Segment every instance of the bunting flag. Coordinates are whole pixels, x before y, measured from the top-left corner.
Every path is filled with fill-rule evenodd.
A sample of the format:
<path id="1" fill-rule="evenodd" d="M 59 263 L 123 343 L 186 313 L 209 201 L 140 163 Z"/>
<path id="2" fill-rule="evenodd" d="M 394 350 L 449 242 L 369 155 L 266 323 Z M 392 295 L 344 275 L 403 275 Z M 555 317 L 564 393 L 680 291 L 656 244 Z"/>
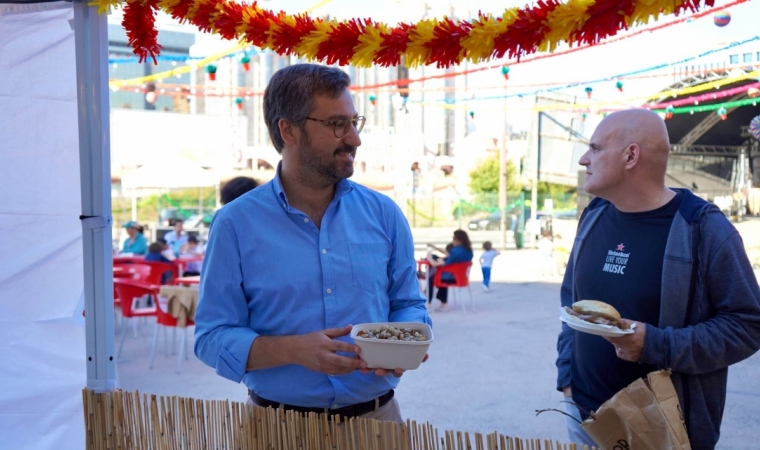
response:
<path id="1" fill-rule="evenodd" d="M 247 4 L 224 0 L 93 0 L 89 4 L 98 7 L 99 13 L 106 13 L 110 8 L 124 5 L 124 26 L 135 54 L 142 60 L 156 57 L 160 52 L 154 20 L 157 11 L 161 10 L 181 22 L 189 22 L 202 31 L 216 33 L 228 40 L 241 40 L 251 45 L 283 55 L 291 55 L 328 64 L 351 65 L 358 67 L 406 65 L 410 67 L 429 65 L 445 68 L 467 61 L 474 63 L 507 57 L 518 58 L 538 52 L 553 52 L 561 43 L 591 45 L 636 25 L 645 24 L 662 16 L 690 11 L 695 12 L 702 6 L 713 6 L 715 0 L 570 0 L 563 4 L 556 0 L 539 0 L 535 5 L 508 9 L 500 16 L 482 14 L 474 20 L 431 19 L 391 26 L 368 19 L 330 20 L 315 19 L 306 14 L 290 15 L 261 8 L 257 3 Z"/>

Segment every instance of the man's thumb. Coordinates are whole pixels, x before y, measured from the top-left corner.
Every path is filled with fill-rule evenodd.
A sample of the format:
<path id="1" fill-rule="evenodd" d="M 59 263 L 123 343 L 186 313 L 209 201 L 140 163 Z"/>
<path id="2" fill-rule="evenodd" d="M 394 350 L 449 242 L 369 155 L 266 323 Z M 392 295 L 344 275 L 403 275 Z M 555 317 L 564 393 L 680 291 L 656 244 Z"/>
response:
<path id="1" fill-rule="evenodd" d="M 349 335 L 352 329 L 352 325 L 348 325 L 348 326 L 340 328 L 333 328 L 324 330 L 324 334 L 331 338 L 335 338 Z"/>

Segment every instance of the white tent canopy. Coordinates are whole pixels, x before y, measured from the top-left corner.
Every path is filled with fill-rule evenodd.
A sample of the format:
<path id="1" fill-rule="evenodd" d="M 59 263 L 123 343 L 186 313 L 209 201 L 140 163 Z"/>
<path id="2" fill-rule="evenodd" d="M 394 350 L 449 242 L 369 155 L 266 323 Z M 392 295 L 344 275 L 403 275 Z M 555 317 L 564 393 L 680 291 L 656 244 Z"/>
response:
<path id="1" fill-rule="evenodd" d="M 148 163 L 133 171 L 123 174 L 121 181 L 122 189 L 129 190 L 145 188 L 161 189 L 178 188 L 211 187 L 216 186 L 219 182 L 219 178 L 214 172 L 204 169 L 185 160 L 173 160 L 169 161 L 160 161 Z"/>

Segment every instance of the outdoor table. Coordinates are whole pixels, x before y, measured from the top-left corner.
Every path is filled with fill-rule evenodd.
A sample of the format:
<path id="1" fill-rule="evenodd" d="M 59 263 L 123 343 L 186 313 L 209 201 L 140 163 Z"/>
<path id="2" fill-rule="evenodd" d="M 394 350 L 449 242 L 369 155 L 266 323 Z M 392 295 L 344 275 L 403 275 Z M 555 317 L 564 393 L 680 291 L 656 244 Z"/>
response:
<path id="1" fill-rule="evenodd" d="M 200 276 L 189 276 L 185 277 L 180 277 L 174 280 L 174 284 L 179 285 L 183 285 L 187 286 L 198 285 L 200 281 Z"/>

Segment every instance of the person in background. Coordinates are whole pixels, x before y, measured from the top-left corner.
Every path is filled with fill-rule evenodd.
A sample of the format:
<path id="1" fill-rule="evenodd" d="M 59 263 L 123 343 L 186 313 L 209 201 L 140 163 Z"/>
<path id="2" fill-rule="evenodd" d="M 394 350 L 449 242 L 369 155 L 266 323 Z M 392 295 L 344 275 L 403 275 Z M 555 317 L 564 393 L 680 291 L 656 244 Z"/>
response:
<path id="1" fill-rule="evenodd" d="M 483 248 L 484 252 L 481 256 L 479 262 L 480 262 L 483 276 L 483 288 L 487 293 L 490 289 L 490 285 L 491 271 L 493 261 L 497 255 L 498 257 L 501 253 L 494 249 L 493 249 L 491 241 L 485 241 L 483 244 Z"/>
<path id="2" fill-rule="evenodd" d="M 164 239 L 167 243 L 173 252 L 175 256 L 179 256 L 180 250 L 183 246 L 187 244 L 188 235 L 184 233 L 183 228 L 184 220 L 179 219 L 175 221 L 173 226 L 174 230 L 170 231 L 164 235 Z"/>
<path id="3" fill-rule="evenodd" d="M 198 237 L 194 235 L 190 235 L 185 246 L 181 249 L 180 256 L 189 257 L 204 256 L 204 249 L 199 243 Z M 199 276 L 201 272 L 202 262 L 198 261 L 192 261 L 187 263 L 184 271 L 183 276 Z"/>
<path id="4" fill-rule="evenodd" d="M 161 238 L 156 241 L 160 243 L 161 243 L 162 247 L 163 248 L 161 253 L 166 259 L 170 261 L 174 261 L 176 258 L 173 251 L 172 250 L 169 246 L 165 239 Z"/>
<path id="5" fill-rule="evenodd" d="M 541 233 L 541 237 L 537 244 L 540 260 L 541 276 L 552 276 L 556 275 L 556 270 L 554 258 L 554 245 L 549 231 L 544 229 Z"/>
<path id="6" fill-rule="evenodd" d="M 474 256 L 472 250 L 471 243 L 468 234 L 462 229 L 454 231 L 452 242 L 453 247 L 446 258 L 442 259 L 429 257 L 428 260 L 430 264 L 438 270 L 447 265 L 460 262 L 471 262 Z M 436 298 L 441 302 L 437 310 L 443 312 L 448 311 L 448 305 L 447 300 L 448 288 L 442 287 L 437 290 Z M 429 291 L 433 290 L 432 281 L 434 277 L 430 276 Z"/>
<path id="7" fill-rule="evenodd" d="M 122 252 L 123 254 L 144 255 L 147 253 L 147 241 L 143 234 L 140 225 L 134 221 L 129 221 L 123 226 L 127 231 L 128 236 L 123 245 Z"/>
<path id="8" fill-rule="evenodd" d="M 148 248 L 148 252 L 143 260 L 147 261 L 162 262 L 169 264 L 173 263 L 162 254 L 164 250 L 165 244 L 159 242 L 155 242 L 150 244 Z M 166 284 L 171 281 L 172 275 L 172 271 L 170 270 L 163 273 L 161 280 L 161 284 Z"/>
<path id="9" fill-rule="evenodd" d="M 569 251 L 561 235 L 559 234 L 555 234 L 553 240 L 553 256 L 556 270 L 559 275 L 564 275 L 567 265 L 569 257 Z"/>
<path id="10" fill-rule="evenodd" d="M 220 201 L 224 206 L 242 195 L 252 190 L 258 186 L 258 183 L 253 179 L 248 177 L 244 177 L 236 177 L 231 179 L 225 183 L 220 192 Z"/>

